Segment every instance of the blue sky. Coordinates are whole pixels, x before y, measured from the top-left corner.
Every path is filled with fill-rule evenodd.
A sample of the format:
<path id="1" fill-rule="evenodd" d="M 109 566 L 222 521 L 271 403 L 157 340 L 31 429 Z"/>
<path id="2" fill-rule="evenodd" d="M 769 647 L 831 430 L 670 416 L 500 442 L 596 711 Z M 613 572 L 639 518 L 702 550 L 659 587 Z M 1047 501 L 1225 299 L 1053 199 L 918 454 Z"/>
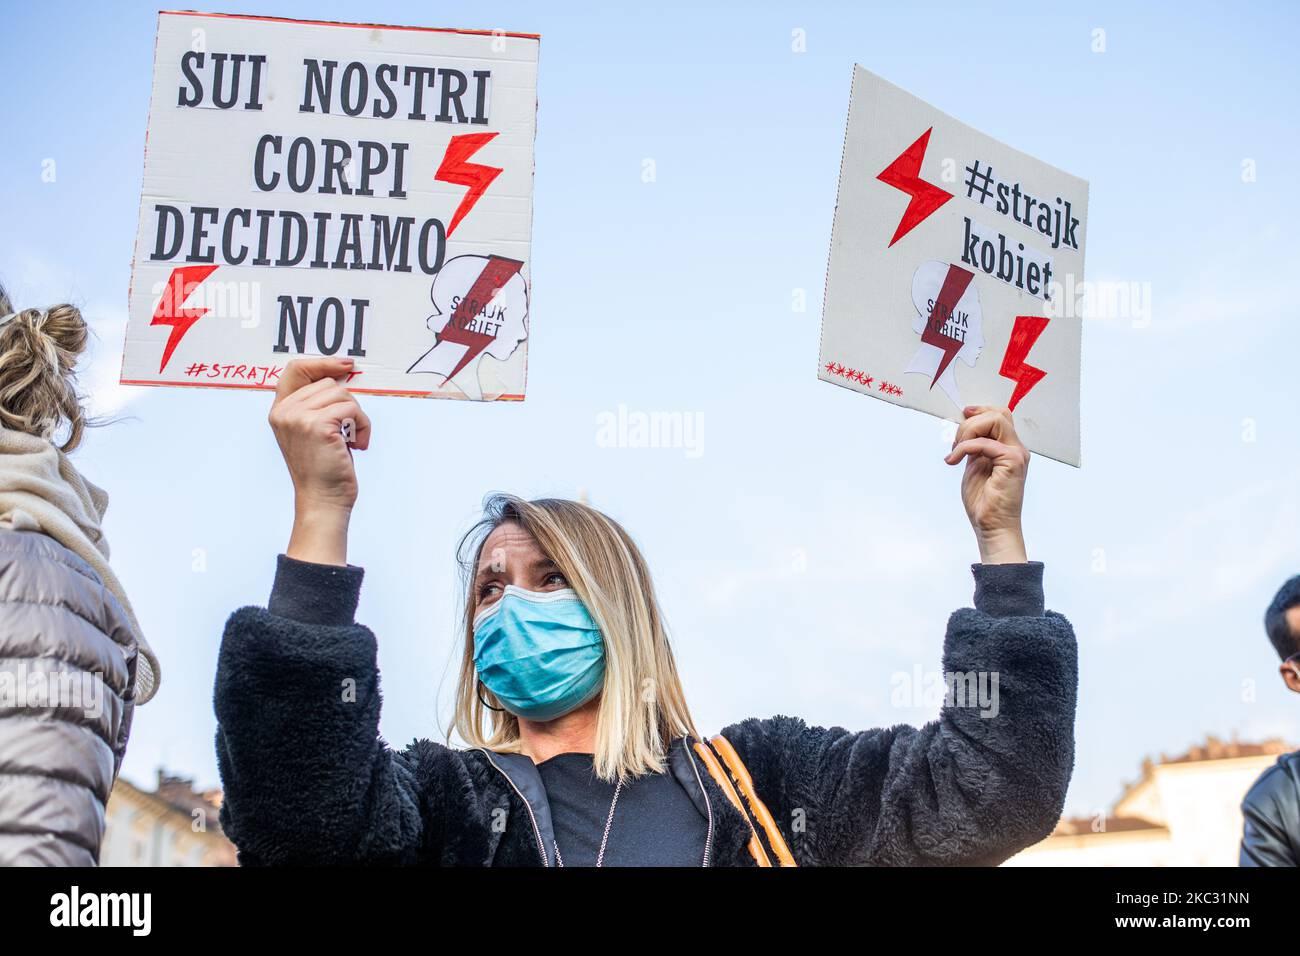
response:
<path id="1" fill-rule="evenodd" d="M 370 2 L 364 20 L 542 33 L 528 401 L 493 405 L 370 397 L 374 445 L 363 455 L 350 558 L 368 569 L 359 618 L 378 633 L 386 699 L 381 731 L 393 744 L 438 735 L 449 706 L 459 590 L 451 551 L 487 491 L 588 497 L 637 536 L 655 573 L 700 728 L 783 712 L 852 728 L 929 720 L 935 709 L 890 706 L 892 674 L 937 669 L 947 614 L 970 601 L 973 546 L 940 422 L 815 381 L 820 307 L 852 65 L 857 62 L 973 126 L 1090 181 L 1087 277 L 1150 290 L 1150 316 L 1093 317 L 1084 326 L 1082 471 L 1036 458 L 1025 513 L 1030 557 L 1045 561 L 1049 605 L 1072 619 L 1080 641 L 1080 700 L 1070 813 L 1097 813 L 1150 754 L 1179 751 L 1206 735 L 1300 739 L 1300 701 L 1285 692 L 1259 621 L 1273 590 L 1300 567 L 1294 394 L 1296 218 L 1295 9 L 1289 5 L 1095 4 L 1087 11 L 1008 2 L 981 20 L 968 4 L 658 4 L 593 10 L 524 4 Z M 75 460 L 113 496 L 107 523 L 116 565 L 163 665 L 161 694 L 138 714 L 123 773 L 145 783 L 159 764 L 216 783 L 211 692 L 222 623 L 236 606 L 264 602 L 291 523 L 291 491 L 265 420 L 268 394 L 116 386 L 137 217 L 157 7 L 149 4 L 3 4 L 5 44 L 24 79 L 0 85 L 1 278 L 20 307 L 70 300 L 82 305 L 100 337 L 84 377 L 96 409 L 122 419 L 94 432 Z M 597 416 L 618 410 L 691 412 L 703 423 L 701 451 L 601 447 Z M 355 4 L 267 2 L 204 9 L 320 19 L 360 19 Z M 792 51 L 793 30 L 806 31 L 806 53 Z M 643 160 L 654 159 L 657 180 L 642 182 Z"/>

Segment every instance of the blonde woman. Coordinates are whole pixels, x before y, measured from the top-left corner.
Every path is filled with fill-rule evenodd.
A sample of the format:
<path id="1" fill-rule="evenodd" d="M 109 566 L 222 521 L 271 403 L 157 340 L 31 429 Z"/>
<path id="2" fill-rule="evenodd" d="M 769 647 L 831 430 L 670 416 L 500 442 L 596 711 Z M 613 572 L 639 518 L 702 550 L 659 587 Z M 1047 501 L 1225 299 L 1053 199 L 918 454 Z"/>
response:
<path id="1" fill-rule="evenodd" d="M 947 461 L 967 463 L 961 491 L 981 549 L 973 609 L 957 610 L 949 622 L 942 665 L 949 673 L 996 676 L 997 702 L 953 696 L 934 723 L 857 732 L 809 726 L 793 716 L 744 720 L 706 743 L 691 720 L 647 567 L 629 534 L 601 512 L 576 502 L 495 496 L 460 550 L 468 575 L 455 725 L 463 750 L 422 739 L 397 752 L 378 737 L 380 697 L 375 635 L 354 621 L 363 570 L 347 563 L 347 529 L 358 486 L 342 424 L 353 421 L 357 451 L 370 445 L 370 421 L 343 384 L 351 363 L 320 358 L 289 363 L 269 417 L 294 484 L 296 514 L 290 542 L 280 561 L 268 609 L 242 608 L 227 622 L 217 674 L 218 757 L 224 783 L 223 826 L 246 864 L 400 864 L 492 866 L 994 864 L 1048 834 L 1058 820 L 1072 768 L 1077 646 L 1068 621 L 1043 609 L 1041 565 L 1026 561 L 1019 516 L 1028 457 L 1005 410 L 970 409 Z"/>
<path id="2" fill-rule="evenodd" d="M 109 562 L 109 547 L 100 527 L 108 495 L 81 476 L 66 455 L 79 445 L 86 424 L 73 373 L 87 341 L 87 327 L 79 311 L 70 305 L 16 311 L 0 288 L 0 865 L 96 865 L 104 829 L 104 808 L 124 754 L 135 707 L 154 695 L 160 671 Z"/>

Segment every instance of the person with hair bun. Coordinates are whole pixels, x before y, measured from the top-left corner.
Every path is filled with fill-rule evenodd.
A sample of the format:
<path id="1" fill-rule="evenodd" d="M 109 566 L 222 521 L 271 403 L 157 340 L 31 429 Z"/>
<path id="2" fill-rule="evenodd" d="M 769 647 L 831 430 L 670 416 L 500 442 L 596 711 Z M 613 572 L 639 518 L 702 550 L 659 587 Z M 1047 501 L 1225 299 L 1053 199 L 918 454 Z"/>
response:
<path id="1" fill-rule="evenodd" d="M 122 587 L 109 564 L 109 547 L 100 526 L 109 497 L 79 473 L 67 456 L 82 440 L 87 422 L 75 382 L 75 366 L 88 341 L 88 328 L 79 310 L 70 304 L 17 311 L 0 287 L 0 865 L 97 865 L 104 829 L 104 809 L 123 758 L 135 708 L 156 694 L 160 670 Z"/>

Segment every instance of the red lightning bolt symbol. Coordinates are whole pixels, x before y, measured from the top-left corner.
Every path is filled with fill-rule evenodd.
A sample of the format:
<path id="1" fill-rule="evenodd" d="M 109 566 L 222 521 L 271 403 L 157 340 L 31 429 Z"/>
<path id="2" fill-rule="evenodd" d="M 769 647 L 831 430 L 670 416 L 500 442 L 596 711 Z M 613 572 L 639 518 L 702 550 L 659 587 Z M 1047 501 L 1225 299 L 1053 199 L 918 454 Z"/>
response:
<path id="1" fill-rule="evenodd" d="M 973 278 L 973 273 L 953 265 L 949 265 L 942 287 L 928 318 L 921 336 L 921 341 L 941 349 L 944 353 L 931 381 L 931 389 L 964 345 L 962 341 L 943 334 L 942 330 Z"/>
<path id="2" fill-rule="evenodd" d="M 454 213 L 447 230 L 447 236 L 451 235 L 481 197 L 488 187 L 503 170 L 499 168 L 468 162 L 469 158 L 490 141 L 497 136 L 497 131 L 452 136 L 443 159 L 435 175 L 434 179 L 469 188 Z"/>
<path id="3" fill-rule="evenodd" d="M 1012 411 L 1018 403 L 1047 373 L 1039 368 L 1025 364 L 1025 358 L 1049 323 L 1049 319 L 1041 316 L 1021 315 L 1016 318 L 999 374 L 1016 382 L 1008 407 Z"/>
<path id="4" fill-rule="evenodd" d="M 195 288 L 208 278 L 218 267 L 217 265 L 193 265 L 174 268 L 166 284 L 152 318 L 150 325 L 170 325 L 172 329 L 162 355 L 159 372 L 163 372 L 178 344 L 195 322 L 209 311 L 205 308 L 189 309 L 182 308 L 185 301 Z"/>
<path id="5" fill-rule="evenodd" d="M 442 331 L 437 334 L 437 342 L 451 342 L 467 346 L 467 350 L 444 380 L 443 386 L 454 377 L 495 339 L 492 335 L 471 330 L 469 326 L 477 314 L 489 304 L 506 282 L 519 272 L 523 265 L 522 261 L 491 255 L 483 271 L 454 309 Z"/>
<path id="6" fill-rule="evenodd" d="M 907 194 L 911 197 L 890 243 L 891 247 L 916 226 L 952 198 L 952 194 L 918 177 L 932 130 L 927 130 L 875 178 Z"/>

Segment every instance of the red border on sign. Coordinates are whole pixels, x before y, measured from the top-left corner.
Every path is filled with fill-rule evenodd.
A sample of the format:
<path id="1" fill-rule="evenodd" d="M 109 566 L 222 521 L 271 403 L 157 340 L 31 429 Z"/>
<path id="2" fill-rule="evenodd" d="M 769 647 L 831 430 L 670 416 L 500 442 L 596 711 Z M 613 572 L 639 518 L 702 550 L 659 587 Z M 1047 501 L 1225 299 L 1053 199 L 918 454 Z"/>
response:
<path id="1" fill-rule="evenodd" d="M 164 386 L 210 388 L 222 388 L 269 391 L 276 391 L 275 386 L 228 382 L 192 382 L 153 380 L 133 380 L 119 379 L 119 385 L 142 386 Z M 412 397 L 434 397 L 471 400 L 461 394 L 414 390 L 359 388 L 350 386 L 349 391 L 358 394 L 403 396 Z M 522 394 L 501 394 L 487 401 L 524 401 L 526 397 Z"/>
<path id="2" fill-rule="evenodd" d="M 374 29 L 452 33 L 487 36 L 499 35 L 514 38 L 541 40 L 540 34 L 520 33 L 486 30 L 405 26 L 383 24 L 312 20 L 252 15 L 201 12 L 197 11 L 165 10 L 159 11 L 159 15 L 197 16 L 201 17 L 239 19 L 268 22 Z"/>
<path id="3" fill-rule="evenodd" d="M 311 20 L 253 15 L 174 10 L 159 10 L 159 17 L 169 15 L 248 20 L 266 22 L 354 28 L 449 33 L 484 36 L 502 36 L 540 41 L 540 34 L 518 33 L 501 31 L 405 26 L 382 24 Z M 227 382 L 190 382 L 151 380 L 126 380 L 119 374 L 118 384 L 136 386 L 168 386 L 275 391 L 274 386 Z M 416 390 L 351 388 L 352 393 L 417 397 L 467 398 L 462 395 Z M 492 401 L 525 401 L 524 394 L 511 394 L 497 395 Z M 144 154 L 147 161 L 149 130 L 146 125 Z M 129 297 L 134 283 L 134 262 L 128 289 Z M 125 366 L 126 347 L 124 342 L 122 361 Z M 155 69 L 157 58 L 157 36 L 155 42 Z M 152 116 L 152 96 L 149 110 Z"/>

